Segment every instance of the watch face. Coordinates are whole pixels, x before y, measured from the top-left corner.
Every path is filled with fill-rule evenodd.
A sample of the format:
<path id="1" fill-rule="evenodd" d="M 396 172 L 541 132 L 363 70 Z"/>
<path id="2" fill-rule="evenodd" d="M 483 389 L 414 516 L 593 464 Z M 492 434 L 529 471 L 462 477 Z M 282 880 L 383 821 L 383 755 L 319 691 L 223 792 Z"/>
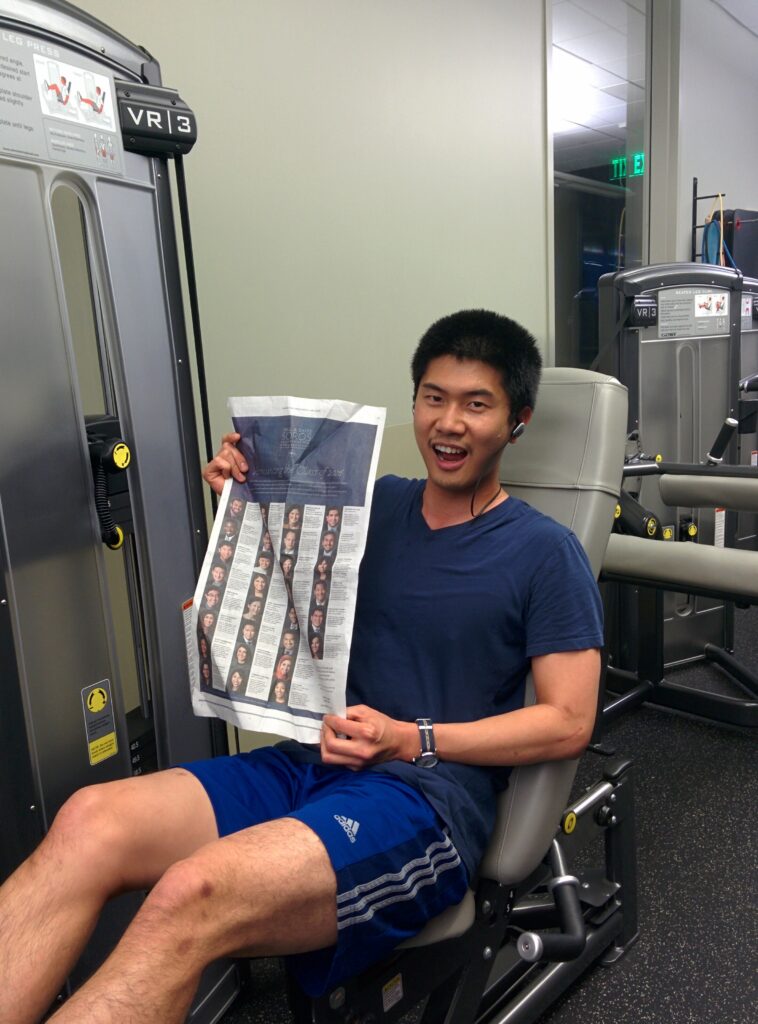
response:
<path id="1" fill-rule="evenodd" d="M 427 752 L 414 759 L 414 764 L 423 767 L 435 767 L 438 763 L 438 757 L 434 753 Z"/>

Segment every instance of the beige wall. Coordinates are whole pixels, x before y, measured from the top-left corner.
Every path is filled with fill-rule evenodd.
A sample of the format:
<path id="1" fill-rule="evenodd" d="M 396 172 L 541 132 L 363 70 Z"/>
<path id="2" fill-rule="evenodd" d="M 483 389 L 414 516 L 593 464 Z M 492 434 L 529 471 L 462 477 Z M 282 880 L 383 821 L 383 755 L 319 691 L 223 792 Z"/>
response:
<path id="1" fill-rule="evenodd" d="M 199 117 L 199 142 L 186 161 L 214 436 L 226 426 L 225 398 L 232 392 L 338 397 L 388 406 L 390 425 L 410 418 L 409 357 L 418 336 L 436 317 L 461 307 L 490 306 L 522 320 L 544 343 L 548 335 L 548 154 L 544 104 L 545 37 L 543 4 L 504 0 L 218 0 L 212 5 L 196 0 L 133 1 L 88 0 L 86 10 L 152 52 L 162 65 L 164 83 L 177 88 Z"/>

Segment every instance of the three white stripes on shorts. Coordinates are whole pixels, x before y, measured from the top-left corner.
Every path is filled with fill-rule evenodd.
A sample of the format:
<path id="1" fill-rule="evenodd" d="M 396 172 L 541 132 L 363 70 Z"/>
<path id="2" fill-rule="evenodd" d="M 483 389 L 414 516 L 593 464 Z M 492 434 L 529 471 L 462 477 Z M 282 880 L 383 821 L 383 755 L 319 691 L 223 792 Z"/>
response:
<path id="1" fill-rule="evenodd" d="M 421 887 L 435 883 L 442 873 L 460 864 L 460 857 L 449 836 L 445 835 L 444 840 L 435 842 L 428 846 L 423 856 L 410 861 L 397 873 L 388 873 L 337 895 L 338 929 L 368 921 L 382 908 L 392 904 L 413 899 Z"/>

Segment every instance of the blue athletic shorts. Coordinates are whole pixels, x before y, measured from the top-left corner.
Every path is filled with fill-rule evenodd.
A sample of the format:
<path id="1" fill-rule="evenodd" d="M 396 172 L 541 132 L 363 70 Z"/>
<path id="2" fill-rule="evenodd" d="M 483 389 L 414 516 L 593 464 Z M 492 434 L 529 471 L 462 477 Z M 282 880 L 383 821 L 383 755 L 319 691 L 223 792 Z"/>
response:
<path id="1" fill-rule="evenodd" d="M 431 918 L 463 899 L 468 885 L 467 871 L 441 820 L 422 794 L 394 775 L 369 770 L 357 771 L 297 762 L 276 748 L 262 748 L 253 752 L 181 765 L 197 777 L 212 801 L 220 837 L 280 817 L 293 817 L 305 823 L 319 836 L 329 854 L 337 879 L 338 941 L 333 948 L 288 957 L 289 968 L 304 991 L 315 997 L 388 955 L 400 942 L 418 933 Z"/>

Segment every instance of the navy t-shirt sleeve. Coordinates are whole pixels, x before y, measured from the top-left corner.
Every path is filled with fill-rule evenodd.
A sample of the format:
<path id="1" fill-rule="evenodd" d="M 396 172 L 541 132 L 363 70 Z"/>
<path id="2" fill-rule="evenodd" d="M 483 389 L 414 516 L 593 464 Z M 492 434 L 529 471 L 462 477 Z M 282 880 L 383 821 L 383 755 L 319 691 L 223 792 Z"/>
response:
<path id="1" fill-rule="evenodd" d="M 575 535 L 568 532 L 544 560 L 532 577 L 526 609 L 526 656 L 530 657 L 560 652 L 602 647 L 604 642 L 602 608 L 599 592 L 585 553 Z"/>

